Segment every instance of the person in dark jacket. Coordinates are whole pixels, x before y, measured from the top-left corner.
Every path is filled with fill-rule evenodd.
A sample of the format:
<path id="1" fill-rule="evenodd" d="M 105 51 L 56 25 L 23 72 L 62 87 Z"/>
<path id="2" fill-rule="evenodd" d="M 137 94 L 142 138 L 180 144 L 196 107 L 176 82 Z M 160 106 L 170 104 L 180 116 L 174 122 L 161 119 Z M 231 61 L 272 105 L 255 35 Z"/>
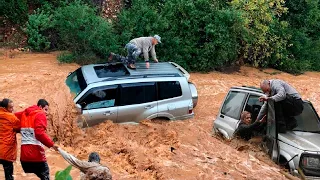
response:
<path id="1" fill-rule="evenodd" d="M 21 154 L 20 159 L 22 167 L 25 173 L 33 173 L 38 176 L 42 180 L 50 180 L 49 170 L 49 166 L 48 166 L 43 145 L 49 148 L 52 148 L 58 152 L 58 148 L 47 134 L 46 132 L 47 124 L 47 120 L 46 115 L 47 117 L 49 107 L 49 103 L 44 99 L 40 99 L 37 104 L 30 107 L 21 112 L 14 113 L 21 121 Z"/>
<path id="2" fill-rule="evenodd" d="M 247 140 L 251 139 L 253 135 L 254 130 L 258 128 L 260 126 L 266 121 L 266 115 L 260 120 L 255 121 L 254 123 L 250 124 L 251 122 L 251 114 L 247 111 L 243 111 L 240 118 L 241 121 L 238 127 L 235 132 L 235 135 L 239 136 L 244 139 Z"/>

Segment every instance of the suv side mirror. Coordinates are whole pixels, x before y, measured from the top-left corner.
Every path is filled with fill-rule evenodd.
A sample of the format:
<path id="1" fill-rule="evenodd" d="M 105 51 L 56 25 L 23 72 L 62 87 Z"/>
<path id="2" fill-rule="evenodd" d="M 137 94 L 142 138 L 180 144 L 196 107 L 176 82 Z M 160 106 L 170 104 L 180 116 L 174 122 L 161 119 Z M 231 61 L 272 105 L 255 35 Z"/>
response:
<path id="1" fill-rule="evenodd" d="M 77 112 L 81 114 L 82 114 L 82 106 L 80 104 L 76 104 Z"/>

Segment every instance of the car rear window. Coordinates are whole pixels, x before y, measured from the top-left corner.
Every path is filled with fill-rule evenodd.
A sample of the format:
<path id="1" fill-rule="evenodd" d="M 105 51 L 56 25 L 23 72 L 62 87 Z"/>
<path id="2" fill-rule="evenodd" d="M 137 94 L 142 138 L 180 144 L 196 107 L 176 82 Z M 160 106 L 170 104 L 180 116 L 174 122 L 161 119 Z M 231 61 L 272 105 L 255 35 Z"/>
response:
<path id="1" fill-rule="evenodd" d="M 181 96 L 182 94 L 182 92 L 181 87 L 179 81 L 170 81 L 166 82 L 158 82 L 158 87 L 159 97 L 158 99 L 160 100 L 172 98 Z"/>

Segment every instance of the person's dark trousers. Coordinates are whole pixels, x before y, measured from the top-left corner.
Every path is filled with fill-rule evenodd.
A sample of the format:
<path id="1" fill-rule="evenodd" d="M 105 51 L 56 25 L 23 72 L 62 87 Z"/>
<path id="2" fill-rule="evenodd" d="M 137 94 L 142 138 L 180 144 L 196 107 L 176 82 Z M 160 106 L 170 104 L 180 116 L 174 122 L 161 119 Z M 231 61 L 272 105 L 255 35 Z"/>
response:
<path id="1" fill-rule="evenodd" d="M 13 171 L 14 167 L 13 166 L 13 162 L 0 159 L 0 164 L 4 165 L 3 166 L 3 167 L 5 174 L 5 180 L 14 180 L 13 175 Z"/>
<path id="2" fill-rule="evenodd" d="M 22 167 L 25 173 L 33 173 L 38 176 L 41 180 L 50 180 L 49 166 L 48 166 L 47 162 L 21 162 Z"/>
<path id="3" fill-rule="evenodd" d="M 296 119 L 293 117 L 302 113 L 303 109 L 303 101 L 300 99 L 295 98 L 290 95 L 287 95 L 285 99 L 281 101 L 277 102 L 274 103 L 275 108 L 275 112 L 278 129 L 278 132 L 283 133 L 285 133 L 287 129 L 293 129 L 297 124 Z"/>

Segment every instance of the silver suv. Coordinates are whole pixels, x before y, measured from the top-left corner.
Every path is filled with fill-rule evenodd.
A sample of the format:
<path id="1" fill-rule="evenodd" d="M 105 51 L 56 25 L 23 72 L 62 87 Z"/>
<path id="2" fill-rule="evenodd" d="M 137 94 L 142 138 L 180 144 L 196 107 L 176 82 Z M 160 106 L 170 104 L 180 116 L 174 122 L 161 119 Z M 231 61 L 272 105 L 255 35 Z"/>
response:
<path id="1" fill-rule="evenodd" d="M 137 70 L 131 70 L 121 63 L 105 64 L 97 64 L 85 65 L 68 75 L 66 82 L 71 92 L 75 94 L 74 102 L 82 116 L 83 126 L 92 126 L 107 120 L 111 120 L 118 123 L 138 122 L 145 119 L 163 118 L 171 120 L 186 119 L 194 117 L 193 109 L 196 105 L 198 100 L 197 91 L 195 85 L 188 81 L 190 76 L 189 73 L 176 63 L 170 62 L 163 62 L 161 63 L 152 63 L 149 69 L 145 68 L 145 63 L 136 63 Z"/>
<path id="2" fill-rule="evenodd" d="M 287 133 L 277 133 L 277 127 L 276 127 L 274 111 L 272 111 L 270 107 L 274 105 L 272 101 L 268 101 L 268 108 L 267 121 L 264 133 L 264 140 L 262 144 L 263 149 L 268 153 L 272 160 L 287 167 L 292 174 L 308 179 L 313 179 L 316 177 L 320 178 L 320 128 L 319 117 L 312 104 L 308 101 L 304 101 L 304 109 L 301 115 L 295 117 L 299 125 L 291 131 L 287 131 Z M 261 90 L 253 87 L 243 87 L 232 87 L 229 91 L 223 102 L 216 119 L 214 121 L 213 131 L 216 133 L 221 133 L 225 138 L 230 139 L 234 136 L 234 133 L 240 122 L 240 115 L 242 111 L 249 111 L 252 115 L 253 122 L 256 118 L 263 103 L 257 99 L 264 94 Z"/>

